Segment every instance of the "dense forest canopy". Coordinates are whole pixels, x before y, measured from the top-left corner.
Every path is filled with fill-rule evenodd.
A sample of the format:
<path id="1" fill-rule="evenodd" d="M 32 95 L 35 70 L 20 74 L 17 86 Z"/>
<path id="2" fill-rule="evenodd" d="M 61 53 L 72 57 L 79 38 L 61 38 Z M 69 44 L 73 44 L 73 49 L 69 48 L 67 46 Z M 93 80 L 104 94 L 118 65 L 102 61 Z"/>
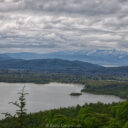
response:
<path id="1" fill-rule="evenodd" d="M 25 120 L 24 121 L 24 128 L 48 128 L 52 127 L 65 128 L 78 128 L 76 127 L 83 128 L 128 128 L 128 101 L 120 103 L 105 104 L 101 103 L 93 104 L 86 104 L 82 106 L 77 105 L 76 107 L 62 108 L 48 111 L 35 113 L 33 114 L 29 114 L 24 116 Z M 18 124 L 18 120 L 17 118 L 9 117 L 0 121 L 0 128 L 15 128 Z"/>

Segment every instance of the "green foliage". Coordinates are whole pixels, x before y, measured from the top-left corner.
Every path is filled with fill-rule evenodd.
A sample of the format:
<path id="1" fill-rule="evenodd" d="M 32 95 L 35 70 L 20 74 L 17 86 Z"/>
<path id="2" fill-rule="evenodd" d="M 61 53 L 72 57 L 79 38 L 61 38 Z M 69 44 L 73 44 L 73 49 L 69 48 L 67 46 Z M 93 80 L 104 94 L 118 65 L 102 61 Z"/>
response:
<path id="1" fill-rule="evenodd" d="M 128 120 L 128 102 L 126 102 L 122 103 L 117 109 L 117 112 L 116 117 L 118 121 L 122 124 L 125 124 Z"/>
<path id="2" fill-rule="evenodd" d="M 109 123 L 109 128 L 121 128 L 119 125 L 119 123 L 116 119 L 112 119 Z"/>
<path id="3" fill-rule="evenodd" d="M 128 120 L 123 127 L 124 128 L 128 128 Z"/>
<path id="4" fill-rule="evenodd" d="M 84 120 L 93 113 L 93 109 L 90 107 L 85 107 L 81 108 L 78 115 L 79 119 Z"/>
<path id="5" fill-rule="evenodd" d="M 97 94 L 102 94 L 113 95 L 118 96 L 125 99 L 128 99 L 128 82 L 126 81 L 114 81 L 98 80 L 88 80 L 84 89 L 80 90 L 83 92 L 87 92 Z"/>
<path id="6" fill-rule="evenodd" d="M 17 93 L 20 95 L 18 99 L 18 101 L 13 102 L 9 102 L 12 104 L 17 107 L 19 108 L 17 109 L 15 115 L 12 115 L 8 113 L 2 113 L 5 115 L 6 119 L 14 119 L 14 121 L 17 122 L 13 124 L 14 126 L 20 128 L 24 128 L 24 120 L 27 120 L 25 118 L 26 114 L 26 110 L 25 105 L 26 107 L 26 102 L 25 95 L 29 94 L 27 93 L 25 93 L 24 90 L 25 87 L 23 87 L 21 92 Z"/>
<path id="7" fill-rule="evenodd" d="M 128 101 L 121 103 L 103 104 L 104 103 L 91 104 L 86 104 L 82 106 L 77 105 L 76 107 L 63 108 L 51 110 L 48 111 L 35 113 L 26 115 L 24 121 L 24 128 L 51 128 L 55 127 L 62 128 L 128 128 L 128 121 L 127 117 L 128 109 Z M 17 120 L 17 118 L 11 117 L 5 119 L 0 121 L 0 128 L 18 128 L 13 125 L 16 124 Z M 113 117 L 113 112 L 115 113 L 114 115 Z"/>
<path id="8" fill-rule="evenodd" d="M 86 128 L 99 128 L 103 125 L 102 124 L 101 120 L 95 117 L 88 117 L 87 119 L 86 117 L 85 124 Z"/>

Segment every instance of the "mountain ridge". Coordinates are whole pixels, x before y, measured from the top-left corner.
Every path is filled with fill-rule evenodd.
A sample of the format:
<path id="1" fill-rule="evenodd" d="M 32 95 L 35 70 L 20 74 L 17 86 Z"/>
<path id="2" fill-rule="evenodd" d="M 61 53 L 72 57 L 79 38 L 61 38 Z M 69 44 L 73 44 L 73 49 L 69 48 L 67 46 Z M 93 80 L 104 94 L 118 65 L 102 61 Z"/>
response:
<path id="1" fill-rule="evenodd" d="M 46 72 L 68 73 L 78 73 L 82 74 L 86 72 L 92 72 L 102 69 L 103 67 L 99 65 L 93 64 L 87 62 L 77 61 L 73 61 L 57 59 L 39 59 L 27 60 L 17 59 L 14 59 L 10 60 L 5 60 L 0 62 L 0 69 L 8 69 L 25 70 L 34 70 Z"/>
<path id="2" fill-rule="evenodd" d="M 70 60 L 75 60 L 87 62 L 96 64 L 101 65 L 110 65 L 123 66 L 127 66 L 128 64 L 128 54 L 127 52 L 123 52 L 115 50 L 98 50 L 86 51 L 83 50 L 79 51 L 64 51 L 48 53 L 43 54 L 41 53 L 24 52 L 18 53 L 7 53 L 3 54 L 6 55 L 14 59 L 22 59 L 26 60 L 39 59 L 56 59 L 54 58 L 59 59 L 68 60 L 72 61 Z"/>
<path id="3" fill-rule="evenodd" d="M 118 76 L 128 76 L 128 66 L 116 67 L 104 67 L 99 65 L 86 62 L 78 61 L 73 61 L 58 59 L 36 59 L 30 60 L 16 59 L 12 59 L 10 60 L 6 60 L 0 61 L 0 70 L 15 70 L 34 71 L 50 73 L 56 73 L 67 74 L 84 75 L 102 75 L 113 76 L 111 75 Z"/>
<path id="4" fill-rule="evenodd" d="M 7 60 L 14 59 L 9 56 L 5 54 L 0 54 L 0 61 L 5 60 Z"/>

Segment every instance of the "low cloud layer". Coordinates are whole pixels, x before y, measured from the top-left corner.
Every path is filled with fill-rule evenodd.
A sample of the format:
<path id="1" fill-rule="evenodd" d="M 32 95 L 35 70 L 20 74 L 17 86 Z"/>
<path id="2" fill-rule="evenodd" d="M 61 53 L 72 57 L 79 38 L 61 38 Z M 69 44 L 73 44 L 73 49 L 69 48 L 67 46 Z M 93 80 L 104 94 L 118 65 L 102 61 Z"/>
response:
<path id="1" fill-rule="evenodd" d="M 104 49 L 116 49 L 124 51 L 128 50 L 128 7 L 128 0 L 0 0 L 0 53 L 7 52 L 44 52 L 48 52 L 68 50 L 83 50 Z"/>

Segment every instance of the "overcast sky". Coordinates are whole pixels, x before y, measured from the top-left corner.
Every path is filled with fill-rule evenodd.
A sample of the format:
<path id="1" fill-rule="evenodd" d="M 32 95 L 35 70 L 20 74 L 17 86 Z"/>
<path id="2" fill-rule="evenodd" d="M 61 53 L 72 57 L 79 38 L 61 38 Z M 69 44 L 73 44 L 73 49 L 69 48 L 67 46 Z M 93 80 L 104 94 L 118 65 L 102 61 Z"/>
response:
<path id="1" fill-rule="evenodd" d="M 0 0 L 0 53 L 7 52 L 43 52 L 41 53 L 48 52 L 69 50 L 83 50 L 106 49 L 116 49 L 121 50 L 128 51 L 128 0 Z"/>

